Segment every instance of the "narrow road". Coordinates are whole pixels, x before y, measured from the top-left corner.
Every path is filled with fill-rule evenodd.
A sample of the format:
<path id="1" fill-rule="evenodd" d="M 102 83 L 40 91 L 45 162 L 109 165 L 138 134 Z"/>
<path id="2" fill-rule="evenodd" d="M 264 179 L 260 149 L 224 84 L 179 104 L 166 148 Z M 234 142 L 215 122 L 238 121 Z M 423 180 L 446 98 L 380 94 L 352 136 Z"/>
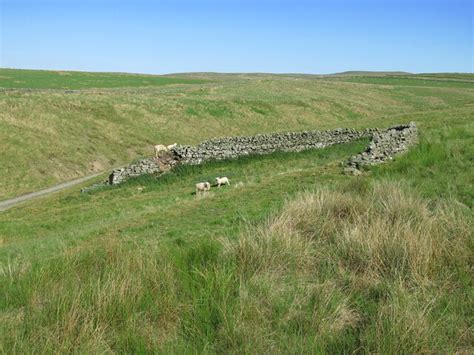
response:
<path id="1" fill-rule="evenodd" d="M 0 211 L 4 211 L 22 202 L 26 201 L 49 194 L 62 190 L 75 185 L 79 184 L 95 177 L 100 176 L 104 172 L 100 172 L 67 182 L 63 183 L 44 189 L 13 198 L 8 200 L 0 201 Z"/>

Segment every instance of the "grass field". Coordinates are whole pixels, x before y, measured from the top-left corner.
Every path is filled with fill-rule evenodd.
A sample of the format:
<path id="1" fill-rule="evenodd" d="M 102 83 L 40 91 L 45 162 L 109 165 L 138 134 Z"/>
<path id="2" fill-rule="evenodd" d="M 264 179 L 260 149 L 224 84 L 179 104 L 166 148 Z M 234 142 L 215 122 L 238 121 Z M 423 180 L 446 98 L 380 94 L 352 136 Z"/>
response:
<path id="1" fill-rule="evenodd" d="M 93 73 L 81 72 L 59 71 L 24 70 L 10 69 L 0 69 L 0 88 L 35 89 L 76 90 L 96 88 L 112 88 L 135 87 L 151 87 L 175 84 L 191 84 L 204 83 L 204 80 L 177 78 L 166 76 L 161 76 L 121 73 Z"/>
<path id="2" fill-rule="evenodd" d="M 403 76 L 405 75 L 389 76 L 348 76 L 336 77 L 332 79 L 347 82 L 361 83 L 383 85 L 407 86 L 426 87 L 447 87 L 473 89 L 474 87 L 474 74 L 468 75 L 469 74 L 459 75 L 431 75 L 425 74 L 427 75 Z"/>
<path id="3" fill-rule="evenodd" d="M 5 353 L 270 353 L 469 353 L 473 352 L 472 211 L 474 196 L 474 89 L 453 85 L 448 74 L 432 75 L 433 86 L 415 76 L 394 82 L 327 78 L 296 76 L 191 74 L 175 76 L 207 82 L 139 88 L 85 89 L 71 95 L 61 90 L 5 91 L 0 94 L 2 160 L 2 197 L 10 196 L 90 172 L 105 168 L 151 153 L 151 143 L 194 143 L 213 136 L 310 129 L 381 127 L 415 120 L 420 130 L 420 144 L 390 164 L 371 168 L 358 178 L 341 175 L 341 163 L 367 145 L 367 140 L 301 153 L 281 153 L 181 168 L 159 179 L 147 176 L 85 194 L 74 188 L 18 206 L 0 214 L 0 293 L 0 352 Z M 201 198 L 192 195 L 194 183 L 226 174 L 233 184 Z"/>
<path id="4" fill-rule="evenodd" d="M 327 79 L 299 76 L 192 74 L 176 76 L 183 84 L 136 88 L 86 89 L 71 93 L 66 90 L 7 90 L 0 92 L 0 149 L 2 153 L 0 176 L 0 200 L 127 163 L 139 156 L 151 155 L 153 144 L 189 143 L 193 144 L 210 137 L 216 136 L 311 129 L 328 129 L 338 127 L 354 127 L 384 126 L 415 120 L 422 128 L 452 126 L 462 129 L 471 122 L 474 109 L 474 85 L 465 82 L 459 87 L 439 76 L 437 80 L 400 79 L 388 86 L 384 81 L 394 79 L 365 78 L 376 82 L 370 84 L 346 81 L 351 78 Z M 72 74 L 81 77 L 92 77 L 99 86 L 113 81 L 116 85 L 127 85 L 118 74 Z M 54 72 L 38 72 L 47 88 L 59 76 Z M 31 72 L 0 70 L 0 76 L 10 76 L 19 80 Z M 159 82 L 169 77 L 155 77 Z M 364 80 L 358 76 L 352 80 Z"/>

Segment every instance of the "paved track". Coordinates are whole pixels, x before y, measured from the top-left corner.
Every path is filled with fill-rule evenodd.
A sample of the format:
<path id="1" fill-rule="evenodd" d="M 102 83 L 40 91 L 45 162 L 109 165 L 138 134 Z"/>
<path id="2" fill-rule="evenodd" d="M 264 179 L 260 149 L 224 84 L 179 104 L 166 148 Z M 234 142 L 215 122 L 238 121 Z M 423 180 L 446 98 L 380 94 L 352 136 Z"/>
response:
<path id="1" fill-rule="evenodd" d="M 34 192 L 30 193 L 10 199 L 2 201 L 0 201 L 0 211 L 4 211 L 22 202 L 26 201 L 49 194 L 65 189 L 72 186 L 76 185 L 103 174 L 103 172 L 82 177 L 78 179 L 63 183 L 44 189 Z"/>

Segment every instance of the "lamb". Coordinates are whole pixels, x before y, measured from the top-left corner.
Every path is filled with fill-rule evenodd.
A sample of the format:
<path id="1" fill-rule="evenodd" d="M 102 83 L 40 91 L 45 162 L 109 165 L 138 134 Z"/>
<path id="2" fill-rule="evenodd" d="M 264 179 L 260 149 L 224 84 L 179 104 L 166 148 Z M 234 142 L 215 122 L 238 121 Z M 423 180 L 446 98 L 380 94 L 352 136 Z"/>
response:
<path id="1" fill-rule="evenodd" d="M 159 145 L 155 145 L 154 148 L 155 152 L 155 156 L 157 157 L 159 156 L 161 152 L 167 152 L 168 150 L 169 149 L 165 146 L 160 144 Z"/>
<path id="2" fill-rule="evenodd" d="M 230 182 L 228 178 L 226 177 L 217 177 L 216 180 L 217 186 L 220 187 L 220 186 L 225 184 L 230 185 Z"/>
<path id="3" fill-rule="evenodd" d="M 196 195 L 204 193 L 210 190 L 211 186 L 209 182 L 201 182 L 196 184 Z"/>

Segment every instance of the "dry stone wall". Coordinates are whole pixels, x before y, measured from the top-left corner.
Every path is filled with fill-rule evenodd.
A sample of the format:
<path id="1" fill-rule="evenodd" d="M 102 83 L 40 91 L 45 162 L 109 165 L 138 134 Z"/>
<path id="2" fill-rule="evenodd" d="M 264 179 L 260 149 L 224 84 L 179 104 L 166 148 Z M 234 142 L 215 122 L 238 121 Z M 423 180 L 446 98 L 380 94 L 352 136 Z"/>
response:
<path id="1" fill-rule="evenodd" d="M 179 163 L 175 156 L 172 154 L 165 154 L 158 157 L 156 157 L 141 159 L 129 165 L 129 166 L 118 169 L 116 169 L 110 174 L 106 184 L 112 185 L 116 185 L 121 183 L 131 178 L 143 175 L 149 174 L 160 175 L 165 172 L 171 169 Z"/>
<path id="2" fill-rule="evenodd" d="M 310 149 L 324 148 L 336 144 L 345 143 L 365 137 L 369 137 L 373 134 L 371 129 L 360 131 L 339 128 L 339 129 L 324 131 L 309 131 L 288 133 L 266 134 L 244 137 L 231 137 L 217 138 L 205 141 L 196 146 L 179 145 L 172 149 L 172 153 L 176 155 L 181 163 L 195 165 L 210 160 L 214 160 L 231 159 L 247 155 L 261 155 L 268 154 L 279 151 L 288 152 L 297 152 Z"/>
<path id="3" fill-rule="evenodd" d="M 352 157 L 346 162 L 345 173 L 350 174 L 359 174 L 362 166 L 378 164 L 392 159 L 395 155 L 407 151 L 409 147 L 417 142 L 417 128 L 414 122 L 409 124 L 396 126 L 383 130 L 375 128 L 359 131 L 351 129 L 339 129 L 323 131 L 309 131 L 288 133 L 266 134 L 244 137 L 232 137 L 216 138 L 205 141 L 196 146 L 184 145 L 178 145 L 162 156 L 153 158 L 142 159 L 126 167 L 114 170 L 110 175 L 106 184 L 115 185 L 134 177 L 146 174 L 152 174 L 159 175 L 179 164 L 189 164 L 194 165 L 211 160 L 231 159 L 253 154 L 258 155 L 268 154 L 279 151 L 288 152 L 297 152 L 310 149 L 319 149 L 338 144 L 350 142 L 365 137 L 372 139 L 365 151 Z"/>
<path id="4" fill-rule="evenodd" d="M 392 127 L 385 130 L 374 130 L 372 133 L 372 139 L 365 151 L 350 158 L 347 163 L 348 169 L 356 169 L 360 170 L 361 167 L 368 165 L 373 165 L 382 163 L 388 160 L 392 160 L 394 156 L 405 152 L 413 145 L 417 143 L 418 135 L 416 124 L 413 122 L 407 125 L 401 125 Z"/>

